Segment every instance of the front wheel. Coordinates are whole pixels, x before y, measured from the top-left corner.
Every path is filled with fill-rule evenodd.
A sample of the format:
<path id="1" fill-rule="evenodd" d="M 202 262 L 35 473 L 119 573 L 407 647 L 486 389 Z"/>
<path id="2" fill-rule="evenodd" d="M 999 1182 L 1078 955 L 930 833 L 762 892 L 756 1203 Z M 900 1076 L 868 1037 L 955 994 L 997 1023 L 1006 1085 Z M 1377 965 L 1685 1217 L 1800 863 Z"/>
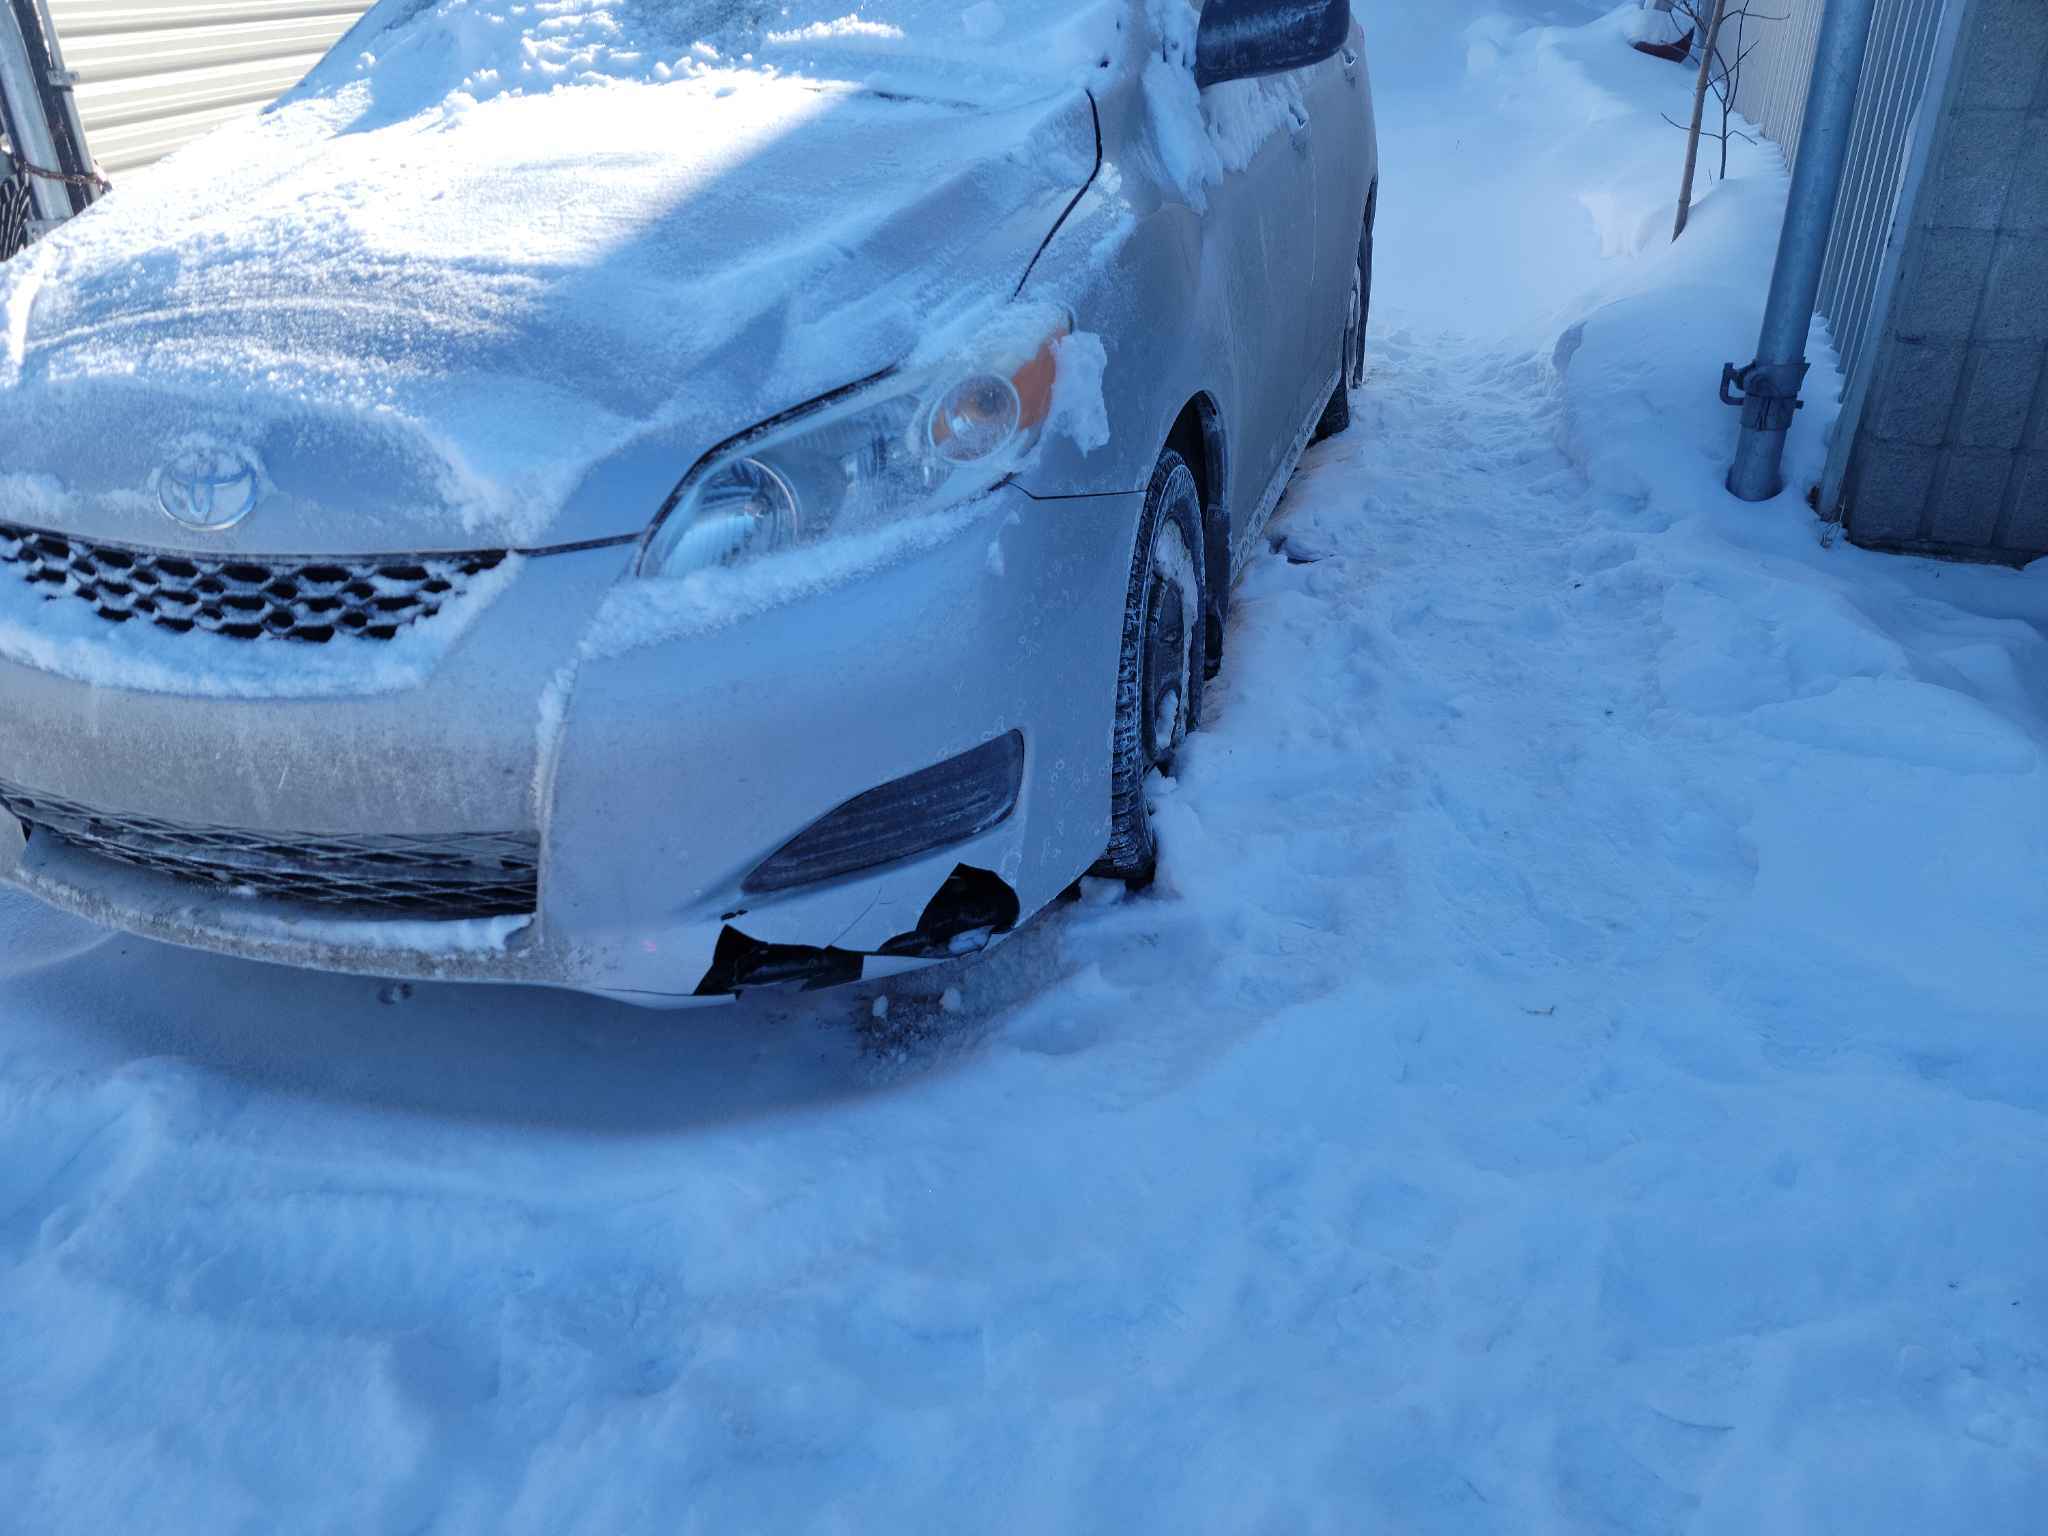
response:
<path id="1" fill-rule="evenodd" d="M 1347 306 L 1339 380 L 1316 430 L 1315 440 L 1320 441 L 1347 430 L 1351 421 L 1350 390 L 1363 386 L 1366 361 L 1366 331 L 1369 320 L 1372 285 L 1372 234 L 1368 231 L 1361 241 Z"/>
<path id="2" fill-rule="evenodd" d="M 1352 388 L 1361 388 L 1365 382 L 1367 359 L 1366 347 L 1373 288 L 1374 237 L 1369 223 L 1361 242 L 1352 305 L 1346 362 L 1349 373 L 1348 382 Z"/>
<path id="3" fill-rule="evenodd" d="M 1178 452 L 1168 449 L 1154 470 L 1140 522 L 1125 615 L 1112 742 L 1112 819 L 1110 844 L 1092 873 L 1140 884 L 1153 878 L 1158 854 L 1145 790 L 1152 771 L 1170 772 L 1176 753 L 1199 722 L 1207 658 L 1207 599 L 1201 501 L 1193 472 Z"/>

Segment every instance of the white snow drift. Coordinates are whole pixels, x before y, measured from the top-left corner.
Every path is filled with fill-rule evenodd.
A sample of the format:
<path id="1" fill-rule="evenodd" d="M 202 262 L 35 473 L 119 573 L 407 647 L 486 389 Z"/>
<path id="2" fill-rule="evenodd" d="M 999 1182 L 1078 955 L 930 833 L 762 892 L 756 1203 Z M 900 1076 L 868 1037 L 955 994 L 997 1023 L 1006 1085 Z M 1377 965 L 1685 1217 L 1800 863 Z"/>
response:
<path id="1" fill-rule="evenodd" d="M 1373 372 L 1349 435 L 1314 452 L 1238 602 L 1210 726 L 1161 795 L 1167 867 L 1152 894 L 1082 903 L 921 992 L 829 998 L 675 1021 L 519 992 L 396 989 L 227 964 L 0 908 L 0 1523 L 27 1531 L 633 1532 L 819 1530 L 1797 1533 L 2024 1535 L 2048 1508 L 2048 1048 L 2041 1031 L 2048 934 L 2048 591 L 2041 576 L 1877 557 L 1826 539 L 1799 499 L 1829 424 L 1825 365 L 1793 437 L 1793 490 L 1753 508 L 1718 489 L 1735 428 L 1712 385 L 1751 345 L 1785 179 L 1771 151 L 1743 152 L 1677 247 L 1665 245 L 1687 75 L 1622 46 L 1629 8 L 1367 4 L 1385 151 Z"/>

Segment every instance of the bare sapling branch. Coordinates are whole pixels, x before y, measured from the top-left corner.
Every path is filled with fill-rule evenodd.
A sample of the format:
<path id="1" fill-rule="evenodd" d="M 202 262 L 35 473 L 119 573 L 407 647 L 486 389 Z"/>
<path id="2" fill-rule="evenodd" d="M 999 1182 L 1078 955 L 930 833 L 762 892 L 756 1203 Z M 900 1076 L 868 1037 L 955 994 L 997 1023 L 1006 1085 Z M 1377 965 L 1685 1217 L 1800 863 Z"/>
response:
<path id="1" fill-rule="evenodd" d="M 1688 224 L 1698 163 L 1699 143 L 1703 128 L 1706 100 L 1713 78 L 1713 67 L 1718 54 L 1719 37 L 1725 18 L 1728 0 L 1714 0 L 1713 16 L 1705 38 L 1695 91 L 1683 173 L 1673 236 L 1674 242 L 1682 236 Z"/>
<path id="2" fill-rule="evenodd" d="M 1783 22 L 1789 16 L 1758 13 L 1754 0 L 1675 0 L 1673 15 L 1691 28 L 1687 37 L 1701 40 L 1701 76 L 1696 86 L 1694 119 L 1690 125 L 1664 119 L 1688 135 L 1687 160 L 1673 240 L 1687 228 L 1698 169 L 1699 144 L 1702 139 L 1713 139 L 1719 144 L 1717 179 L 1727 179 L 1731 139 L 1755 145 L 1756 137 L 1736 126 L 1744 66 L 1763 40 L 1747 37 L 1749 22 Z M 1718 129 L 1705 125 L 1705 96 L 1710 90 L 1719 108 Z M 1734 42 L 1731 50 L 1722 46 L 1732 22 Z"/>

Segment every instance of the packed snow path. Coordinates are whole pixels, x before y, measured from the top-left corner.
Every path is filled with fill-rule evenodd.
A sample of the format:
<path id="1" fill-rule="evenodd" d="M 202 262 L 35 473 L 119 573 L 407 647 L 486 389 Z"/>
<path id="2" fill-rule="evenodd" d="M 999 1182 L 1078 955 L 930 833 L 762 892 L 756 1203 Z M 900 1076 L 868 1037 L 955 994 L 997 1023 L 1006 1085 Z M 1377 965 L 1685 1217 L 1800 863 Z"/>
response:
<path id="1" fill-rule="evenodd" d="M 1370 7 L 1387 165 L 1373 375 L 1350 435 L 1314 451 L 1238 604 L 1210 723 L 1160 800 L 1168 858 L 1159 890 L 1057 911 L 981 964 L 877 993 L 663 1018 L 545 994 L 379 987 L 248 967 L 101 936 L 0 900 L 0 1530 L 555 1532 L 800 1530 L 2014 1533 L 2039 1530 L 2048 1502 L 2047 896 L 2048 594 L 2039 575 L 1930 566 L 1826 546 L 1796 497 L 1744 509 L 1716 489 L 1732 429 L 1711 378 L 1751 337 L 1783 182 L 1760 153 L 1704 203 L 1686 247 L 1658 245 L 1677 139 L 1655 121 L 1684 83 L 1620 48 L 1620 17 L 1552 33 L 1466 5 Z"/>

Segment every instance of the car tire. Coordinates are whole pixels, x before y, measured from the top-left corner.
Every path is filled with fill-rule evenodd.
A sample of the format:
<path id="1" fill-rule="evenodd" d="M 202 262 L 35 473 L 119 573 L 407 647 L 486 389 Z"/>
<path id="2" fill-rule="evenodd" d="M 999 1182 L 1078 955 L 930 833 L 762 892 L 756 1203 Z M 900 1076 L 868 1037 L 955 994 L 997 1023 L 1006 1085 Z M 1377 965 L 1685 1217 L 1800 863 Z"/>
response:
<path id="1" fill-rule="evenodd" d="M 1157 849 L 1147 797 L 1147 782 L 1154 769 L 1170 773 L 1177 752 L 1200 722 L 1208 643 L 1206 573 L 1201 495 L 1192 469 L 1178 452 L 1168 449 L 1154 469 L 1141 516 L 1125 610 L 1112 743 L 1112 809 L 1110 842 L 1092 874 L 1138 884 L 1150 881 L 1156 869 Z"/>
<path id="2" fill-rule="evenodd" d="M 1361 241 L 1346 316 L 1340 377 L 1316 430 L 1314 440 L 1321 441 L 1347 430 L 1351 421 L 1350 390 L 1362 386 L 1364 382 L 1366 331 L 1369 320 L 1372 286 L 1373 240 L 1369 229 Z"/>

